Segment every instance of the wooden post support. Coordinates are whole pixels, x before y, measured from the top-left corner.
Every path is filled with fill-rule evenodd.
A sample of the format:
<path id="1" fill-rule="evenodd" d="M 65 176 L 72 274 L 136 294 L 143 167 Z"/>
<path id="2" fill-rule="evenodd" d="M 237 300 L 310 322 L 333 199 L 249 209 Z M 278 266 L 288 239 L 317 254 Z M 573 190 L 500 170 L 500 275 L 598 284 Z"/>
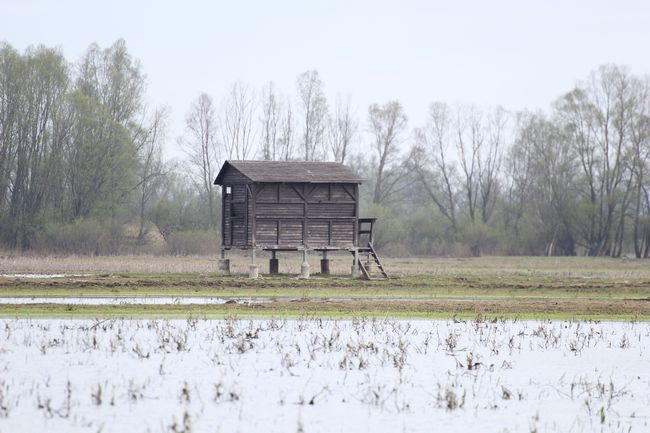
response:
<path id="1" fill-rule="evenodd" d="M 276 251 L 272 249 L 272 256 L 269 262 L 269 273 L 272 274 L 278 274 L 279 272 L 279 259 L 276 258 Z"/>
<path id="2" fill-rule="evenodd" d="M 328 275 L 330 274 L 330 261 L 328 258 L 328 253 L 325 249 L 322 253 L 322 258 L 320 263 L 321 265 L 321 274 Z"/>

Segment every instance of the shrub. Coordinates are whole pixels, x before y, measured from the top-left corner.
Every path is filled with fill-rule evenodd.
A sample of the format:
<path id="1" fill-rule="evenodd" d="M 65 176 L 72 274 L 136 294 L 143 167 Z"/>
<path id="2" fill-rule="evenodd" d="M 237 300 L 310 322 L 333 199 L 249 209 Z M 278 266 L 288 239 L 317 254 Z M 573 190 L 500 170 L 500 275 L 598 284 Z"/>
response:
<path id="1" fill-rule="evenodd" d="M 45 251 L 49 253 L 62 254 L 75 254 L 96 255 L 106 253 L 104 245 L 106 239 L 111 239 L 111 230 L 108 230 L 97 221 L 92 219 L 80 219 L 70 223 L 49 223 L 44 226 L 42 231 L 36 235 L 35 245 L 37 250 Z"/>
<path id="2" fill-rule="evenodd" d="M 216 231 L 212 230 L 197 230 L 191 230 L 177 231 L 172 233 L 167 236 L 167 246 L 170 253 L 176 255 L 205 255 L 216 254 L 218 250 L 218 239 Z"/>

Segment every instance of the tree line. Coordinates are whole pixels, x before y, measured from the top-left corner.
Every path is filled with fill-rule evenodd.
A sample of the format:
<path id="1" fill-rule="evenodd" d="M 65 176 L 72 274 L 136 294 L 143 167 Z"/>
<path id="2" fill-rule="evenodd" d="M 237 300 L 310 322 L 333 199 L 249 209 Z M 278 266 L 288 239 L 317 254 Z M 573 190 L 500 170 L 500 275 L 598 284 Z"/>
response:
<path id="1" fill-rule="evenodd" d="M 147 105 L 145 76 L 139 62 L 130 55 L 122 39 L 105 49 L 93 43 L 79 60 L 71 64 L 59 50 L 40 46 L 21 53 L 6 43 L 0 45 L 0 245 L 6 250 L 95 254 L 142 253 L 205 254 L 217 251 L 220 222 L 220 192 L 212 183 L 224 159 L 331 160 L 351 165 L 367 180 L 362 189 L 362 213 L 380 217 L 376 245 L 386 253 L 397 255 L 478 255 L 482 254 L 623 256 L 650 256 L 650 198 L 646 173 L 650 156 L 650 106 L 648 79 L 617 65 L 603 65 L 555 100 L 547 111 L 509 112 L 501 107 L 489 108 L 432 102 L 423 125 L 412 125 L 398 100 L 370 105 L 361 117 L 347 94 L 328 101 L 320 74 L 313 69 L 297 76 L 294 89 L 279 90 L 271 81 L 259 90 L 238 81 L 217 99 L 202 92 L 187 109 L 184 128 L 179 137 L 169 137 L 169 109 Z M 164 143 L 177 145 L 183 156 L 175 159 L 163 155 Z"/>

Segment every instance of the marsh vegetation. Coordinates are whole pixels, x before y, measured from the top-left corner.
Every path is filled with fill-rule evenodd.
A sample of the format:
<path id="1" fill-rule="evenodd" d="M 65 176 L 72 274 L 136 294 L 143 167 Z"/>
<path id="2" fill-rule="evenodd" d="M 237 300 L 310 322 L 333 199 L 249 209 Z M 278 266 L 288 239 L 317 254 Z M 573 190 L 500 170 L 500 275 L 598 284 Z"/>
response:
<path id="1" fill-rule="evenodd" d="M 647 432 L 650 415 L 650 381 L 647 352 L 650 346 L 650 325 L 643 323 L 485 320 L 479 316 L 473 320 L 432 321 L 357 319 L 333 321 L 319 319 L 217 320 L 52 320 L 8 319 L 1 322 L 0 426 L 2 431 L 97 432 L 195 432 L 202 431 L 317 432 L 348 431 L 430 431 L 432 424 L 447 431 L 589 432 Z"/>

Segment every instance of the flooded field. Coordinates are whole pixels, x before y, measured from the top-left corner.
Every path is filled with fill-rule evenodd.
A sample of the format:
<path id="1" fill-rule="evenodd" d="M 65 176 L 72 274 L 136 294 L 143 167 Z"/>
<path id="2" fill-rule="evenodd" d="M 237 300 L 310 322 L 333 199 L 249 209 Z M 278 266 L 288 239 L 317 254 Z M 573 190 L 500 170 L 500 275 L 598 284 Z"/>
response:
<path id="1" fill-rule="evenodd" d="M 340 321 L 311 320 L 56 320 L 6 319 L 0 321 L 0 432 L 33 431 L 64 432 L 220 432 L 394 432 L 398 431 L 493 432 L 642 432 L 650 430 L 650 323 L 531 321 L 405 321 L 364 319 Z"/>

